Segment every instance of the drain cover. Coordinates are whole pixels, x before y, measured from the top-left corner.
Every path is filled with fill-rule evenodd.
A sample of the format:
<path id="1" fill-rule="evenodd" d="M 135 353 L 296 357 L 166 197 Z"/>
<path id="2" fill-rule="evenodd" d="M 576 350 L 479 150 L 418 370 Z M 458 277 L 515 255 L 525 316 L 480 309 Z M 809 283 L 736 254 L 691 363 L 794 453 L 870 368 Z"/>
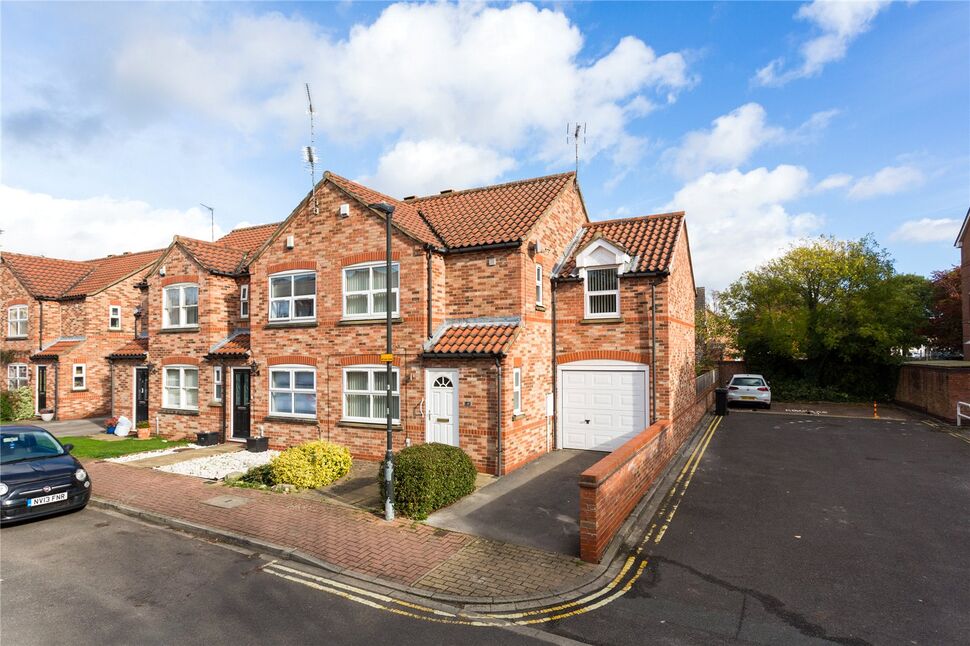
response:
<path id="1" fill-rule="evenodd" d="M 230 509 L 244 505 L 249 501 L 245 498 L 226 495 L 221 495 L 202 501 L 205 504 L 221 508 Z"/>

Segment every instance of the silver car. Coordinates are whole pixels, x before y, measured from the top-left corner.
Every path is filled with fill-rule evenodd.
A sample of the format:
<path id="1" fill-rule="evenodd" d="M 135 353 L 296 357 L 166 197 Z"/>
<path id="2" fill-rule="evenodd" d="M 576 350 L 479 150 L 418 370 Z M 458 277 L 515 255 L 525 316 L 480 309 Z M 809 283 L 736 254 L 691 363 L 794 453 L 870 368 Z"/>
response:
<path id="1" fill-rule="evenodd" d="M 727 400 L 729 404 L 736 403 L 744 403 L 771 409 L 771 393 L 769 384 L 762 375 L 754 374 L 738 374 L 733 376 L 728 386 Z"/>

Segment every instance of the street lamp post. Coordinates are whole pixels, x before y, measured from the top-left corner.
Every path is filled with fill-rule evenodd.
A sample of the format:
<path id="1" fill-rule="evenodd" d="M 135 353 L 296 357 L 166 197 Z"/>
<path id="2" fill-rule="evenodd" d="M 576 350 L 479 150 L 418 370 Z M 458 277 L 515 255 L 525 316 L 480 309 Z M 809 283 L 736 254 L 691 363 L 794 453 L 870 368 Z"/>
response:
<path id="1" fill-rule="evenodd" d="M 392 256 L 391 249 L 393 206 L 384 201 L 370 205 L 370 207 L 384 214 L 386 227 L 385 299 L 386 321 L 386 350 L 380 360 L 386 364 L 386 450 L 385 459 L 385 520 L 394 520 L 393 452 L 392 405 L 393 354 L 392 345 Z"/>

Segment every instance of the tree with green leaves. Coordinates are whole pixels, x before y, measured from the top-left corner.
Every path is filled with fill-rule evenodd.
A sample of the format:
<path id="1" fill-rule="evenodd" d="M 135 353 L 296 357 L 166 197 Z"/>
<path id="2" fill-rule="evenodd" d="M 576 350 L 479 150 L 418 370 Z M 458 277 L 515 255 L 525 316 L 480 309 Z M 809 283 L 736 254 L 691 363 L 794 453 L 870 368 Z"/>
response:
<path id="1" fill-rule="evenodd" d="M 962 335 L 961 270 L 959 266 L 955 266 L 948 270 L 934 271 L 930 278 L 932 286 L 929 318 L 923 330 L 930 346 L 937 351 L 961 356 L 963 341 Z"/>
<path id="2" fill-rule="evenodd" d="M 919 333 L 927 319 L 930 285 L 924 277 L 895 273 L 892 258 L 869 235 L 857 241 L 844 241 L 825 236 L 793 246 L 782 256 L 742 275 L 722 296 L 738 332 L 738 344 L 751 366 L 774 372 L 784 379 L 798 380 L 858 397 L 891 395 L 897 366 L 910 348 L 926 343 Z"/>

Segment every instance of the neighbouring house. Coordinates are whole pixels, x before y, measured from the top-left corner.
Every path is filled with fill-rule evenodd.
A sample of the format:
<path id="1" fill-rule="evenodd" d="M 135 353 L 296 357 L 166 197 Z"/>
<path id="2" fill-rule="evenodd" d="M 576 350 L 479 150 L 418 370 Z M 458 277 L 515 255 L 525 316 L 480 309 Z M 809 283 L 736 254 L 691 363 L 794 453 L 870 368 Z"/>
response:
<path id="1" fill-rule="evenodd" d="M 395 447 L 430 441 L 461 445 L 482 472 L 504 474 L 555 448 L 613 449 L 694 396 L 693 278 L 683 213 L 590 223 L 574 172 L 422 197 L 393 198 L 329 172 L 283 222 L 235 231 L 213 243 L 178 237 L 143 275 L 148 308 L 147 339 L 131 339 L 113 349 L 115 412 L 150 421 L 162 434 L 217 432 L 225 442 L 265 435 L 275 449 L 318 437 L 346 444 L 357 457 L 377 459 L 384 453 L 385 368 L 379 361 L 385 345 L 385 224 L 383 214 L 369 205 L 382 201 L 394 205 L 392 242 L 393 392 Z"/>
<path id="2" fill-rule="evenodd" d="M 87 261 L 73 261 L 4 252 L 0 258 L 0 310 L 6 314 L 6 328 L 2 348 L 13 352 L 13 358 L 5 367 L 6 373 L 1 388 L 9 389 L 27 386 L 32 390 L 36 411 L 52 408 L 57 419 L 74 419 L 108 414 L 111 409 L 111 377 L 106 355 L 124 341 L 136 336 L 145 305 L 134 287 L 149 266 L 160 256 L 161 250 L 116 255 Z"/>
<path id="3" fill-rule="evenodd" d="M 970 361 L 970 208 L 968 210 L 957 238 L 955 244 L 961 251 L 960 263 L 961 269 L 962 322 L 963 336 L 963 356 L 966 361 Z"/>

